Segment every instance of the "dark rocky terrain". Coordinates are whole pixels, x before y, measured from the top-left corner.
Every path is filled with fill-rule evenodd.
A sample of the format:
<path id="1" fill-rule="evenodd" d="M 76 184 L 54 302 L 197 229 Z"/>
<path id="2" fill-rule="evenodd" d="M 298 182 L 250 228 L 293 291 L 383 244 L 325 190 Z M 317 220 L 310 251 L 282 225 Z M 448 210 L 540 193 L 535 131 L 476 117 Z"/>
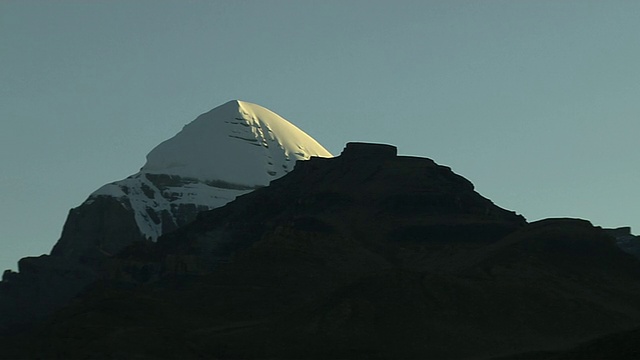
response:
<path id="1" fill-rule="evenodd" d="M 6 271 L 0 284 L 0 332 L 5 328 L 23 327 L 41 319 L 67 303 L 89 284 L 99 279 L 110 254 L 114 254 L 130 244 L 143 241 L 144 237 L 140 233 L 135 222 L 133 214 L 114 198 L 100 197 L 90 204 L 83 205 L 70 211 L 60 239 L 54 247 L 50 255 L 23 258 L 19 262 L 19 272 Z"/>
<path id="2" fill-rule="evenodd" d="M 0 342 L 3 358 L 318 358 L 520 359 L 633 358 L 639 347 L 621 345 L 638 340 L 640 321 L 640 260 L 616 247 L 616 237 L 579 219 L 549 219 L 532 223 L 479 195 L 469 181 L 426 158 L 397 156 L 393 146 L 351 143 L 338 158 L 302 160 L 291 173 L 220 208 L 201 213 L 195 221 L 159 238 L 157 243 L 139 240 L 113 255 L 104 255 L 88 262 L 78 261 L 78 273 L 58 275 L 63 279 L 72 275 L 82 278 L 81 266 L 89 266 L 95 279 L 73 290 L 82 292 L 65 307 L 35 325 L 25 329 L 9 328 Z"/>

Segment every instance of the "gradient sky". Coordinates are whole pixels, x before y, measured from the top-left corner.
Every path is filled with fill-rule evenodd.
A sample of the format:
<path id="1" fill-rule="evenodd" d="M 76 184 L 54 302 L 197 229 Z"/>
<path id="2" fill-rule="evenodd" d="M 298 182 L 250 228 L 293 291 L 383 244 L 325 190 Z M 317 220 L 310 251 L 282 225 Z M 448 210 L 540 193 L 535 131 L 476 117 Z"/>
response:
<path id="1" fill-rule="evenodd" d="M 0 269 L 15 268 L 19 257 L 48 253 L 59 237 L 67 213 L 100 186 L 138 172 L 151 148 L 174 134 L 200 114 L 231 99 L 241 99 L 267 107 L 303 129 L 336 155 L 349 140 L 397 144 L 400 153 L 429 157 L 471 180 L 481 194 L 531 220 L 562 216 L 585 218 L 604 227 L 631 226 L 640 233 L 638 139 L 640 128 L 640 1 L 488 1 L 353 1 L 156 1 L 14 1 L 0 0 Z"/>

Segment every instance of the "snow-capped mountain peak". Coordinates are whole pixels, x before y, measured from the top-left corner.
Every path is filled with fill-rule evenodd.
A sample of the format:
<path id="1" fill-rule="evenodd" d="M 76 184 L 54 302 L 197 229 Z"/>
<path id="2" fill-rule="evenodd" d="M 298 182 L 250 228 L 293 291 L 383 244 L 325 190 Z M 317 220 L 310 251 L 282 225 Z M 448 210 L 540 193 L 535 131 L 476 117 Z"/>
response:
<path id="1" fill-rule="evenodd" d="M 247 102 L 234 100 L 203 114 L 186 126 L 174 137 L 160 144 L 147 155 L 147 162 L 140 171 L 144 173 L 174 175 L 198 179 L 219 181 L 252 187 L 257 186 L 266 186 L 273 179 L 283 175 L 291 170 L 296 160 L 307 159 L 311 156 L 331 157 L 332 155 L 311 137 L 280 116 L 261 106 Z"/>
<path id="2" fill-rule="evenodd" d="M 175 136 L 161 143 L 148 154 L 146 163 L 139 172 L 125 179 L 103 186 L 91 195 L 84 204 L 89 205 L 99 198 L 115 198 L 127 209 L 133 212 L 137 226 L 143 236 L 154 240 L 162 234 L 193 220 L 198 212 L 222 206 L 239 196 L 261 186 L 267 186 L 270 181 L 280 177 L 292 170 L 296 161 L 308 159 L 312 156 L 327 157 L 333 156 L 314 139 L 280 116 L 265 108 L 248 102 L 232 100 L 203 114 L 187 125 Z"/>

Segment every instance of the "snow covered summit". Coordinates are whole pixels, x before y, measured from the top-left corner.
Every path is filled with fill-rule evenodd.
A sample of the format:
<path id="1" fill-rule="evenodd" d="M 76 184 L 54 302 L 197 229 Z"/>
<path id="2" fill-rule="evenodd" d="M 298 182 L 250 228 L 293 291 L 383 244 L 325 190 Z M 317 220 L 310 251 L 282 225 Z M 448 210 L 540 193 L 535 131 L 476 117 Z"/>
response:
<path id="1" fill-rule="evenodd" d="M 92 194 L 83 205 L 89 205 L 101 198 L 115 198 L 126 208 L 132 211 L 138 228 L 143 236 L 154 240 L 161 235 L 193 220 L 198 212 L 222 206 L 239 196 L 282 176 L 292 170 L 296 161 L 308 159 L 312 156 L 327 157 L 333 156 L 314 139 L 283 118 L 266 108 L 247 102 L 235 100 L 226 103 L 202 115 L 187 125 L 174 137 L 161 143 L 147 155 L 147 162 L 138 173 L 120 181 L 105 185 Z"/>
<path id="2" fill-rule="evenodd" d="M 191 178 L 222 181 L 251 187 L 268 185 L 270 181 L 285 174 L 291 170 L 295 160 L 307 159 L 311 156 L 329 157 L 333 156 L 315 140 L 286 120 L 268 109 L 255 104 L 233 100 L 200 116 L 174 137 L 160 144 L 147 155 L 147 164 L 140 170 L 145 173 L 178 175 Z"/>

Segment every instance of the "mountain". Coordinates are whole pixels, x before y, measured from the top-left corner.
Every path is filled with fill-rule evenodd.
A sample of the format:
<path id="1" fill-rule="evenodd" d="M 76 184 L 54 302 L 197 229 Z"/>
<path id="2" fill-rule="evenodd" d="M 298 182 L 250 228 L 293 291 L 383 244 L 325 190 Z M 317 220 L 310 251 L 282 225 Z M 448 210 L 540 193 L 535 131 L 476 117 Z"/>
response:
<path id="1" fill-rule="evenodd" d="M 187 125 L 174 137 L 161 143 L 148 154 L 146 163 L 139 172 L 125 179 L 103 186 L 90 195 L 84 203 L 70 211 L 60 238 L 49 255 L 24 258 L 19 261 L 19 273 L 5 272 L 0 288 L 0 328 L 43 316 L 52 310 L 66 303 L 86 285 L 104 275 L 104 261 L 128 245 L 141 241 L 156 241 L 158 237 L 193 221 L 199 212 L 223 206 L 238 196 L 268 185 L 273 180 L 286 174 L 292 170 L 296 161 L 316 157 L 332 157 L 330 153 L 315 140 L 286 120 L 266 108 L 247 102 L 234 100 L 226 103 L 202 115 Z"/>
<path id="2" fill-rule="evenodd" d="M 141 237 L 155 241 L 162 234 L 173 230 L 192 221 L 198 212 L 222 206 L 238 196 L 267 185 L 271 181 L 291 171 L 296 161 L 308 159 L 312 156 L 331 157 L 330 153 L 311 137 L 278 115 L 258 105 L 234 100 L 203 114 L 187 125 L 174 137 L 160 144 L 148 154 L 146 163 L 139 172 L 123 180 L 108 184 L 95 191 L 80 207 L 72 210 L 60 240 L 53 249 L 52 255 L 72 256 L 80 250 L 86 256 L 89 251 L 113 254 L 127 244 Z M 105 219 L 104 215 L 97 215 L 89 209 L 100 206 L 112 202 L 112 207 L 123 206 L 127 219 L 114 219 L 117 224 L 107 220 L 85 229 L 81 226 L 96 219 Z M 121 223 L 136 224 L 128 229 L 119 229 Z M 122 233 L 128 234 L 123 240 Z M 119 228 L 114 232 L 114 226 Z"/>
<path id="3" fill-rule="evenodd" d="M 69 305 L 26 333 L 0 339 L 0 346 L 10 358 L 236 358 L 325 359 L 330 358 L 511 359 L 550 358 L 579 353 L 603 342 L 585 342 L 598 337 L 614 348 L 619 342 L 606 340 L 609 333 L 617 340 L 635 339 L 640 322 L 640 261 L 616 246 L 615 236 L 581 219 L 549 219 L 528 223 L 522 216 L 499 207 L 476 192 L 471 182 L 427 158 L 397 156 L 395 146 L 350 142 L 340 156 L 299 161 L 292 172 L 224 206 L 200 213 L 195 221 L 159 237 L 157 242 L 136 242 L 104 261 L 105 277 L 91 285 Z"/>

